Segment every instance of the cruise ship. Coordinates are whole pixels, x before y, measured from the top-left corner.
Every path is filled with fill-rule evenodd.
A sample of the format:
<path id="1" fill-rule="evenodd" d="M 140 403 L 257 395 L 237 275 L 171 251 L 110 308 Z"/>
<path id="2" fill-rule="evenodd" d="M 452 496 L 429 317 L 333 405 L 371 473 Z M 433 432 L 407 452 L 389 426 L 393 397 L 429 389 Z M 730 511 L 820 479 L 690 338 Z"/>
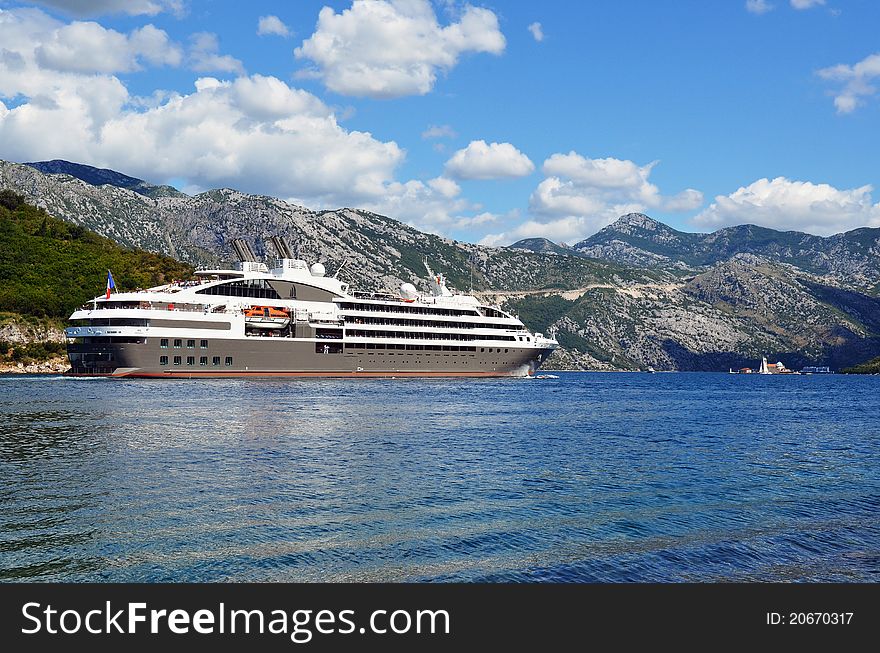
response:
<path id="1" fill-rule="evenodd" d="M 422 295 L 411 283 L 402 284 L 397 294 L 352 291 L 337 275 L 328 276 L 322 263 L 309 264 L 293 256 L 286 240 L 275 236 L 269 240 L 279 255 L 270 268 L 258 259 L 245 241 L 233 241 L 240 262 L 237 269 L 196 270 L 194 280 L 181 281 L 134 292 L 117 292 L 96 298 L 72 314 L 66 333 L 72 375 L 168 378 L 308 376 L 336 377 L 503 376 L 532 376 L 558 345 L 554 339 L 529 331 L 519 319 L 495 306 L 484 305 L 474 296 L 452 293 L 443 274 L 434 273 L 425 260 L 430 291 Z"/>

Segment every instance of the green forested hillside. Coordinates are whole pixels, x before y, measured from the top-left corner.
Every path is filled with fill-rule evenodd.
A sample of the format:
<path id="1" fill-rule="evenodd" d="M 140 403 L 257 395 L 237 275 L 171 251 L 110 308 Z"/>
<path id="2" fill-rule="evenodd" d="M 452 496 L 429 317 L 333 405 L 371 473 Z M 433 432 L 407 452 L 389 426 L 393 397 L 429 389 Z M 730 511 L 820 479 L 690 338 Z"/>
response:
<path id="1" fill-rule="evenodd" d="M 842 373 L 849 374 L 880 374 L 880 357 L 878 357 L 855 366 L 841 370 Z"/>
<path id="2" fill-rule="evenodd" d="M 0 310 L 39 317 L 66 318 L 74 309 L 102 292 L 106 286 L 107 271 L 111 269 L 118 290 L 153 286 L 175 278 L 188 278 L 192 273 L 192 267 L 168 257 L 137 250 L 128 250 L 79 226 L 49 216 L 45 211 L 25 203 L 23 197 L 4 189 L 0 194 Z"/>

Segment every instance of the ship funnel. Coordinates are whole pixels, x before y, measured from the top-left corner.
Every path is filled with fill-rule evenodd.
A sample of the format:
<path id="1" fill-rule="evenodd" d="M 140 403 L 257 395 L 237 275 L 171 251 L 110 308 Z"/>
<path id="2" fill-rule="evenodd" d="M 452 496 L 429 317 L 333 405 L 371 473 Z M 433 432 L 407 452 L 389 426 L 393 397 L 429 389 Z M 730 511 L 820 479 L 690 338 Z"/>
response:
<path id="1" fill-rule="evenodd" d="M 258 260 L 249 243 L 241 239 L 233 239 L 231 243 L 240 262 L 257 262 Z"/>
<path id="2" fill-rule="evenodd" d="M 289 244 L 284 236 L 275 235 L 270 237 L 269 241 L 277 253 L 279 258 L 284 259 L 293 259 L 294 257 L 290 248 Z"/>

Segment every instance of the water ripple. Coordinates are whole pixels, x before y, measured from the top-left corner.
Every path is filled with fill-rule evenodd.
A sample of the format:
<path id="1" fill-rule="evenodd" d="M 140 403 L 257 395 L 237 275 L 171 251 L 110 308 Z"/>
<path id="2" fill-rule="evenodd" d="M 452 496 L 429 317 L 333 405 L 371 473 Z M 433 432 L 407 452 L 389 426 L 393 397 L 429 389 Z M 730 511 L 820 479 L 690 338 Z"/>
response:
<path id="1" fill-rule="evenodd" d="M 0 580 L 125 581 L 509 581 L 520 582 L 877 581 L 880 576 L 880 380 L 876 377 L 749 378 L 724 375 L 561 374 L 559 380 L 323 380 L 101 381 L 55 377 L 3 377 L 0 387 Z"/>

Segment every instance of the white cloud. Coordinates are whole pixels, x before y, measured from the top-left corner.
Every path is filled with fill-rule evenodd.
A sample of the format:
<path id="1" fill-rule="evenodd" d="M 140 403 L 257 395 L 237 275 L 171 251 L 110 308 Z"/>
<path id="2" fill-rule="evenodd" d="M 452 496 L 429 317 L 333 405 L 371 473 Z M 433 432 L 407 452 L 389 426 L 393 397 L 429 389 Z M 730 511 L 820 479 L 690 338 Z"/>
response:
<path id="1" fill-rule="evenodd" d="M 792 7 L 798 10 L 802 10 L 809 9 L 816 6 L 825 5 L 826 0 L 789 0 Z"/>
<path id="2" fill-rule="evenodd" d="M 699 207 L 703 200 L 701 192 L 689 188 L 673 196 L 663 196 L 656 185 L 648 180 L 657 161 L 641 166 L 630 160 L 611 158 L 591 159 L 572 151 L 567 154 L 555 153 L 544 162 L 543 171 L 547 178 L 541 182 L 530 200 L 532 209 L 535 213 L 547 215 L 587 215 L 591 213 L 599 214 L 618 206 L 635 206 L 642 210 L 650 208 L 673 212 L 689 211 Z"/>
<path id="3" fill-rule="evenodd" d="M 529 158 L 509 143 L 494 143 L 488 144 L 482 140 L 470 141 L 466 148 L 458 150 L 446 163 L 446 172 L 451 176 L 461 179 L 491 179 L 517 177 L 525 176 L 534 171 L 534 165 Z"/>
<path id="4" fill-rule="evenodd" d="M 423 131 L 421 135 L 423 139 L 455 138 L 458 136 L 457 132 L 449 125 L 435 125 L 431 124 L 425 131 Z"/>
<path id="5" fill-rule="evenodd" d="M 459 229 L 468 228 L 475 226 L 480 226 L 497 222 L 501 219 L 501 216 L 488 212 L 483 212 L 476 215 L 468 217 L 460 217 L 455 221 L 454 226 Z M 518 216 L 518 212 L 514 211 L 513 213 Z"/>
<path id="6" fill-rule="evenodd" d="M 582 239 L 582 234 L 589 230 L 590 226 L 586 219 L 570 216 L 547 222 L 540 222 L 533 220 L 526 221 L 508 232 L 488 234 L 479 241 L 480 245 L 495 246 L 509 245 L 524 238 L 546 238 L 555 242 L 574 242 Z"/>
<path id="7" fill-rule="evenodd" d="M 869 184 L 855 189 L 841 190 L 830 185 L 790 180 L 784 177 L 778 177 L 772 180 L 763 178 L 726 196 L 718 195 L 709 207 L 694 218 L 694 223 L 703 227 L 715 228 L 746 223 L 756 224 L 777 229 L 803 231 L 819 235 L 828 235 L 863 226 L 880 226 L 880 203 L 874 204 L 871 196 L 872 188 Z"/>
<path id="8" fill-rule="evenodd" d="M 766 0 L 746 0 L 745 7 L 748 12 L 760 15 L 764 14 L 774 9 L 774 5 L 769 4 Z"/>
<path id="9" fill-rule="evenodd" d="M 94 16 L 123 13 L 130 15 L 155 15 L 164 11 L 170 11 L 178 15 L 183 11 L 184 5 L 183 0 L 30 0 L 34 3 L 58 9 L 68 14 L 79 17 Z"/>
<path id="10" fill-rule="evenodd" d="M 877 89 L 870 83 L 873 79 L 880 76 L 880 53 L 875 53 L 852 65 L 841 64 L 821 69 L 817 73 L 823 80 L 841 83 L 839 90 L 835 93 L 834 102 L 837 112 L 841 114 L 850 113 L 863 104 L 865 98 L 875 94 Z"/>
<path id="11" fill-rule="evenodd" d="M 478 206 L 459 196 L 460 189 L 455 182 L 442 178 L 434 178 L 426 183 L 418 180 L 411 180 L 404 183 L 392 182 L 386 185 L 383 193 L 364 203 L 363 207 L 375 212 L 393 217 L 423 231 L 444 235 L 450 228 L 457 227 L 461 220 L 466 220 L 462 213 L 476 211 Z"/>
<path id="12" fill-rule="evenodd" d="M 487 244 L 511 243 L 522 238 L 543 237 L 558 241 L 577 242 L 617 219 L 620 215 L 632 212 L 643 212 L 652 209 L 675 213 L 694 210 L 702 204 L 703 196 L 699 191 L 688 189 L 671 196 L 664 195 L 648 179 L 657 161 L 641 166 L 631 161 L 612 158 L 590 159 L 573 151 L 566 154 L 557 153 L 545 160 L 542 169 L 546 178 L 539 183 L 529 200 L 529 208 L 533 218 L 506 231 L 487 235 L 484 239 Z"/>
<path id="13" fill-rule="evenodd" d="M 469 52 L 502 53 L 505 47 L 505 39 L 499 29 L 497 16 L 489 10 L 467 5 L 457 21 L 441 28 L 429 0 L 354 0 L 352 6 L 338 14 L 330 7 L 324 7 L 320 12 L 315 32 L 294 51 L 297 58 L 311 60 L 317 68 L 310 73 L 321 78 L 329 90 L 346 95 L 386 98 L 425 94 L 433 88 L 438 72 L 448 71 L 456 65 L 460 55 Z"/>
<path id="14" fill-rule="evenodd" d="M 428 185 L 435 191 L 448 198 L 452 198 L 458 196 L 461 190 L 459 185 L 455 181 L 442 177 L 438 177 L 433 179 L 429 180 Z"/>
<path id="15" fill-rule="evenodd" d="M 703 204 L 703 194 L 699 191 L 692 189 L 686 189 L 673 196 L 665 198 L 661 203 L 660 208 L 664 211 L 675 213 L 681 213 L 697 209 Z"/>
<path id="16" fill-rule="evenodd" d="M 189 53 L 190 66 L 192 70 L 199 72 L 227 72 L 244 75 L 244 67 L 241 61 L 229 55 L 219 55 L 219 39 L 215 34 L 207 32 L 199 32 L 190 36 L 191 43 Z"/>
<path id="17" fill-rule="evenodd" d="M 41 67 L 59 71 L 108 73 L 127 72 L 141 69 L 140 59 L 156 65 L 179 65 L 182 58 L 181 48 L 169 40 L 167 33 L 151 25 L 147 25 L 126 35 L 104 27 L 94 22 L 75 22 L 55 28 L 35 50 L 37 61 Z"/>
<path id="18" fill-rule="evenodd" d="M 528 25 L 528 30 L 536 41 L 541 43 L 544 39 L 544 35 L 541 23 L 539 22 L 535 22 Z"/>
<path id="19" fill-rule="evenodd" d="M 277 16 L 271 15 L 259 17 L 258 24 L 257 34 L 261 36 L 266 35 L 275 35 L 287 38 L 290 34 L 290 30 Z"/>
<path id="20" fill-rule="evenodd" d="M 314 205 L 352 205 L 383 198 L 405 153 L 394 142 L 381 142 L 366 132 L 348 131 L 339 125 L 332 110 L 315 96 L 275 78 L 255 75 L 225 82 L 211 77 L 200 78 L 188 94 L 158 91 L 147 97 L 132 97 L 123 82 L 112 74 L 50 69 L 41 65 L 36 52 L 49 42 L 62 24 L 38 9 L 0 11 L 0 55 L 6 64 L 0 66 L 0 138 L 3 159 L 24 161 L 60 158 L 110 168 L 160 183 L 177 178 L 194 187 L 231 186 L 282 197 L 300 197 Z M 452 186 L 438 181 L 435 185 L 441 192 L 452 193 Z M 433 190 L 438 203 L 448 201 L 441 193 Z"/>

